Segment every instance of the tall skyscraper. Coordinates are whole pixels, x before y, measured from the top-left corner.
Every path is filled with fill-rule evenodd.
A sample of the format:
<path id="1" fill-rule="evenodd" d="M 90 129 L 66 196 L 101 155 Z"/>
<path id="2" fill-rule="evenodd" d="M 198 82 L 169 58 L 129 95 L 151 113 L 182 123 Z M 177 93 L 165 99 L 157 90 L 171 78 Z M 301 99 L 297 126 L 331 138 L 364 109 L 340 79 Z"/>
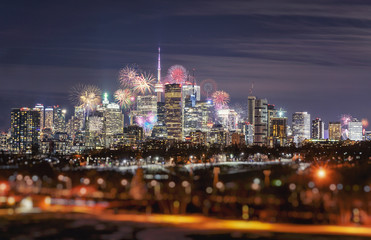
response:
<path id="1" fill-rule="evenodd" d="M 116 103 L 109 103 L 109 102 L 104 106 L 103 117 L 103 133 L 104 143 L 105 147 L 109 147 L 116 144 L 118 140 L 118 136 L 122 136 L 123 134 L 124 122 L 124 116 L 119 105 Z"/>
<path id="2" fill-rule="evenodd" d="M 244 130 L 245 136 L 245 138 L 246 144 L 250 146 L 254 144 L 254 137 L 253 133 L 254 129 L 254 126 L 248 122 L 247 123 Z"/>
<path id="3" fill-rule="evenodd" d="M 87 118 L 85 124 L 86 125 L 85 132 L 85 146 L 91 149 L 103 148 L 105 144 L 104 143 L 104 139 L 102 135 L 104 130 L 104 122 L 103 113 L 101 112 L 96 111 L 95 113 Z"/>
<path id="4" fill-rule="evenodd" d="M 12 152 L 17 153 L 23 153 L 30 154 L 35 150 L 39 148 L 40 128 L 40 111 L 36 109 L 22 108 L 16 108 L 11 110 L 11 148 Z"/>
<path id="5" fill-rule="evenodd" d="M 41 131 L 44 127 L 44 108 L 43 104 L 36 104 L 35 109 L 36 109 L 40 111 L 40 129 Z"/>
<path id="6" fill-rule="evenodd" d="M 267 99 L 257 99 L 255 102 L 255 112 L 254 133 L 254 144 L 262 146 L 267 144 L 267 135 L 268 131 L 267 130 L 268 120 L 268 116 Z"/>
<path id="7" fill-rule="evenodd" d="M 235 110 L 231 109 L 221 109 L 217 111 L 217 119 L 220 124 L 226 129 L 224 130 L 232 131 L 236 131 L 237 127 L 237 124 L 239 120 L 239 118 L 238 114 Z"/>
<path id="8" fill-rule="evenodd" d="M 209 132 L 214 123 L 214 108 L 211 100 L 207 100 L 205 101 L 201 101 L 196 104 L 200 109 L 201 107 L 202 118 L 201 132 Z"/>
<path id="9" fill-rule="evenodd" d="M 329 122 L 328 131 L 330 141 L 331 140 L 341 140 L 342 131 L 341 127 L 341 123 L 339 122 Z"/>
<path id="10" fill-rule="evenodd" d="M 193 96 L 194 101 L 200 101 L 201 99 L 201 95 L 200 86 L 191 84 L 185 84 L 183 85 L 182 86 L 182 103 L 184 104 L 186 98 L 189 96 L 191 97 L 191 101 Z"/>
<path id="11" fill-rule="evenodd" d="M 271 128 L 270 132 L 271 134 L 269 138 L 269 145 L 273 147 L 274 146 L 285 146 L 287 141 L 287 118 L 285 117 L 274 117 L 272 118 L 271 119 L 271 124 L 270 128 Z"/>
<path id="12" fill-rule="evenodd" d="M 248 99 L 248 122 L 252 125 L 256 124 L 255 123 L 255 107 L 256 97 L 254 96 L 249 96 Z"/>
<path id="13" fill-rule="evenodd" d="M 140 116 L 146 116 L 150 115 L 157 116 L 157 96 L 147 95 L 145 96 L 138 96 L 137 99 L 137 109 L 136 114 Z"/>
<path id="14" fill-rule="evenodd" d="M 157 105 L 157 123 L 164 125 L 165 125 L 165 115 L 166 111 L 165 108 L 165 103 L 163 102 L 158 102 Z"/>
<path id="15" fill-rule="evenodd" d="M 166 139 L 167 137 L 167 131 L 165 121 L 165 114 L 166 112 L 165 107 L 165 103 L 163 102 L 157 102 L 157 122 L 153 128 L 151 137 L 155 139 Z"/>
<path id="16" fill-rule="evenodd" d="M 249 145 L 252 145 L 254 142 L 255 121 L 255 111 L 256 97 L 254 96 L 248 96 L 248 111 L 247 118 L 249 127 L 248 128 L 247 134 L 248 134 L 246 138 Z"/>
<path id="17" fill-rule="evenodd" d="M 187 96 L 187 97 L 183 106 L 183 125 L 182 123 L 183 129 L 183 138 L 189 137 L 191 133 L 196 131 L 197 130 L 201 130 L 202 126 L 202 110 L 198 104 L 194 105 L 193 100 L 192 102 L 191 96 Z"/>
<path id="18" fill-rule="evenodd" d="M 132 112 L 133 114 L 134 122 L 144 128 L 145 134 L 146 136 L 150 136 L 154 125 L 156 124 L 157 120 L 157 96 L 147 95 L 145 96 L 138 96 L 137 99 L 137 110 L 136 110 Z"/>
<path id="19" fill-rule="evenodd" d="M 182 98 L 181 89 L 181 84 L 166 84 L 165 87 L 165 122 L 167 129 L 168 138 L 176 140 L 182 140 L 182 113 L 181 102 Z"/>
<path id="20" fill-rule="evenodd" d="M 157 83 L 155 85 L 155 91 L 157 95 L 157 102 L 162 102 L 162 94 L 164 91 L 164 87 L 162 83 L 161 82 L 161 63 L 160 50 L 160 46 L 158 49 L 158 66 Z"/>
<path id="21" fill-rule="evenodd" d="M 66 132 L 66 110 L 64 109 L 62 109 L 58 106 L 54 106 L 53 113 L 53 130 L 55 133 Z"/>
<path id="22" fill-rule="evenodd" d="M 192 84 L 186 84 L 182 85 L 182 123 L 183 128 L 182 130 L 183 134 L 183 138 L 187 136 L 189 136 L 190 132 L 195 131 L 196 127 L 198 129 L 195 125 L 195 124 L 198 120 L 195 119 L 195 117 L 200 115 L 201 114 L 196 114 L 201 110 L 196 107 L 196 102 L 201 100 L 200 99 L 200 86 L 194 85 L 194 83 Z M 190 116 L 193 119 L 189 119 Z M 201 121 L 200 119 L 199 122 Z M 193 121 L 194 123 L 191 122 Z"/>
<path id="23" fill-rule="evenodd" d="M 119 105 L 116 103 L 111 103 L 107 104 L 106 108 L 103 114 L 104 120 L 104 131 L 106 135 L 122 134 L 123 133 L 124 121 L 124 115 L 123 115 Z"/>
<path id="24" fill-rule="evenodd" d="M 82 107 L 76 106 L 75 105 L 74 114 L 68 121 L 68 123 L 66 129 L 67 132 L 73 139 L 76 134 L 77 133 L 83 130 L 84 118 L 84 111 Z"/>
<path id="25" fill-rule="evenodd" d="M 267 137 L 272 136 L 271 130 L 272 118 L 278 117 L 277 116 L 277 109 L 275 109 L 275 105 L 271 104 L 269 104 L 268 103 L 267 108 L 268 113 L 267 118 L 268 116 L 267 121 Z"/>
<path id="26" fill-rule="evenodd" d="M 310 116 L 311 115 L 306 112 L 295 112 L 292 116 L 292 134 L 294 138 L 294 143 L 299 144 L 306 139 L 310 139 L 311 137 L 311 131 Z"/>
<path id="27" fill-rule="evenodd" d="M 320 119 L 322 118 L 317 118 L 313 120 L 312 121 L 312 139 L 324 139 L 324 122 Z"/>
<path id="28" fill-rule="evenodd" d="M 53 107 L 49 107 L 45 108 L 45 113 L 44 128 L 47 128 L 53 130 L 53 123 L 54 115 L 54 111 Z"/>
<path id="29" fill-rule="evenodd" d="M 363 133 L 362 122 L 358 121 L 357 119 L 353 119 L 350 123 L 349 121 L 348 129 L 349 133 L 349 139 L 355 141 L 362 141 L 363 139 Z"/>

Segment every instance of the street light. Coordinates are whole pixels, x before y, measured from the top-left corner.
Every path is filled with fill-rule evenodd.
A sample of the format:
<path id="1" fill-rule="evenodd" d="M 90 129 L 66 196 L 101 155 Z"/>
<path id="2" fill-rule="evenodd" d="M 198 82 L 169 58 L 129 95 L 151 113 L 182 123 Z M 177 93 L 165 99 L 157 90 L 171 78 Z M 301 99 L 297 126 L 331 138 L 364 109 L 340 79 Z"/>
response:
<path id="1" fill-rule="evenodd" d="M 321 168 L 319 169 L 318 169 L 317 173 L 317 177 L 321 179 L 325 178 L 326 176 L 326 170 L 322 168 Z"/>

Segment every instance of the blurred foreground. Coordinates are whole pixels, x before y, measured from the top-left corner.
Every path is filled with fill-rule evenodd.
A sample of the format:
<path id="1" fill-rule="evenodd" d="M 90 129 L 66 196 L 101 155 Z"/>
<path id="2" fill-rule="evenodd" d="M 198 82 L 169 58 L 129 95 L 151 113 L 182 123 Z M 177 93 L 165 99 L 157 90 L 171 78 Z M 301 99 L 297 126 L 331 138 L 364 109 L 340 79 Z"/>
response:
<path id="1" fill-rule="evenodd" d="M 213 164 L 193 164 L 178 166 L 155 164 L 114 168 L 94 167 L 59 168 L 43 164 L 36 164 L 31 168 L 6 167 L 0 170 L 0 239 L 175 239 L 223 239 L 227 238 L 246 239 L 311 239 L 319 237 L 323 239 L 356 239 L 371 238 L 371 220 L 370 165 L 316 165 L 307 163 L 283 162 L 228 162 Z"/>

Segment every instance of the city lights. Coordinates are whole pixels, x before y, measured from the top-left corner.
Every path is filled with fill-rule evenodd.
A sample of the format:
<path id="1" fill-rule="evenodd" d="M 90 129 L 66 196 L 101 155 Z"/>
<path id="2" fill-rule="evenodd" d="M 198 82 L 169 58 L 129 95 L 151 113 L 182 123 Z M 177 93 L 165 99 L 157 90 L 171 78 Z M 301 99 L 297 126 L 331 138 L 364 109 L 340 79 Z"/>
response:
<path id="1" fill-rule="evenodd" d="M 317 174 L 318 178 L 321 178 L 322 179 L 326 177 L 326 170 L 322 168 L 321 168 L 317 170 Z"/>
<path id="2" fill-rule="evenodd" d="M 3 89 L 0 141 L 0 239 L 297 239 L 362 239 L 371 237 L 371 141 L 369 101 L 370 19 L 371 3 L 345 0 L 340 3 L 313 1 L 309 4 L 291 1 L 221 1 L 207 3 L 203 1 L 142 2 L 106 1 L 98 4 L 94 1 L 56 4 L 49 0 L 37 5 L 8 3 L 1 5 L 2 15 L 0 77 Z"/>

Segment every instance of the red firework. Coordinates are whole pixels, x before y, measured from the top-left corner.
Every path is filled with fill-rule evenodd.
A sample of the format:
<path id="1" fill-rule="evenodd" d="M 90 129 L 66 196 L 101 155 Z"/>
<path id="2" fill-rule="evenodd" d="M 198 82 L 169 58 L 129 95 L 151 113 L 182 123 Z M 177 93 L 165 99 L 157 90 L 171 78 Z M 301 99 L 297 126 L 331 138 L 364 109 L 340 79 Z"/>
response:
<path id="1" fill-rule="evenodd" d="M 186 69 L 183 66 L 179 65 L 175 65 L 169 68 L 168 72 L 169 77 L 173 83 L 181 84 L 185 84 L 184 83 L 187 79 L 188 74 Z"/>
<path id="2" fill-rule="evenodd" d="M 362 120 L 362 125 L 365 130 L 369 125 L 368 119 L 364 118 Z"/>
<path id="3" fill-rule="evenodd" d="M 215 105 L 219 107 L 225 106 L 229 103 L 230 97 L 230 95 L 224 91 L 217 91 L 212 94 L 212 97 L 214 104 Z"/>

